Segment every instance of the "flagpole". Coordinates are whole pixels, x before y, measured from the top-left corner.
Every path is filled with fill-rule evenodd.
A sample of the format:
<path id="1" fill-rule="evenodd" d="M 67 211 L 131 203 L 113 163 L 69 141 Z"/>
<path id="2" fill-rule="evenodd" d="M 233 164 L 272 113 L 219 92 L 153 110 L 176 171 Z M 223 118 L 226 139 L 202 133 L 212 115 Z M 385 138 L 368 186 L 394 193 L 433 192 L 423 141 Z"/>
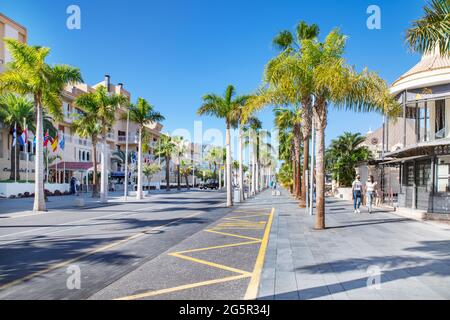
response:
<path id="1" fill-rule="evenodd" d="M 26 132 L 25 137 L 24 146 L 26 154 L 26 183 L 30 182 L 29 181 L 29 173 L 28 175 L 29 167 L 29 160 L 28 143 L 28 131 L 26 122 L 26 118 L 24 116 L 24 127 Z"/>
<path id="2" fill-rule="evenodd" d="M 16 184 L 17 182 L 17 124 L 15 121 L 14 136 L 14 156 L 15 170 L 14 174 Z"/>

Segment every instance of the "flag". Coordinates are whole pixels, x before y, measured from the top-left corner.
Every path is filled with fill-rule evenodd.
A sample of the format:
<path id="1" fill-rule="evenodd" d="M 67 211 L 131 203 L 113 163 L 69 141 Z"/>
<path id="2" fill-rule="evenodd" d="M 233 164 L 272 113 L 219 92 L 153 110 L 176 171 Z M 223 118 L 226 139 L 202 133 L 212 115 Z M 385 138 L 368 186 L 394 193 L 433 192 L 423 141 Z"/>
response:
<path id="1" fill-rule="evenodd" d="M 58 135 L 56 135 L 55 140 L 54 138 L 51 144 L 52 148 L 53 153 L 54 152 L 56 152 L 58 147 Z"/>
<path id="2" fill-rule="evenodd" d="M 27 129 L 24 129 L 21 135 L 21 137 L 20 135 L 18 139 L 20 144 L 20 145 L 25 146 L 28 142 L 28 134 Z"/>
<path id="3" fill-rule="evenodd" d="M 35 149 L 36 145 L 36 136 L 34 136 L 33 141 L 33 146 Z"/>
<path id="4" fill-rule="evenodd" d="M 65 147 L 65 139 L 64 134 L 61 134 L 61 138 L 59 144 L 60 149 L 63 151 L 64 151 Z"/>
<path id="5" fill-rule="evenodd" d="M 13 141 L 12 146 L 15 147 L 16 145 L 17 132 L 16 123 L 13 130 Z"/>
<path id="6" fill-rule="evenodd" d="M 47 147 L 48 143 L 50 140 L 50 138 L 49 131 L 47 130 L 44 136 L 44 147 Z"/>

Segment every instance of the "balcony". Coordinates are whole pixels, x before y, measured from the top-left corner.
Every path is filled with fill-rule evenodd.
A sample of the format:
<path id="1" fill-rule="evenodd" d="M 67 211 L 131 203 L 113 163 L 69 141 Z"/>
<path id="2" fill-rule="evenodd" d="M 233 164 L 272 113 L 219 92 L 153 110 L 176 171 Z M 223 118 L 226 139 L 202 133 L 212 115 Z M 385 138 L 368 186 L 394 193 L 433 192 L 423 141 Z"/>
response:
<path id="1" fill-rule="evenodd" d="M 128 143 L 131 144 L 137 144 L 138 142 L 138 136 L 136 135 L 129 135 L 128 138 Z M 127 137 L 125 136 L 118 136 L 118 142 L 121 143 L 126 143 L 127 141 Z"/>

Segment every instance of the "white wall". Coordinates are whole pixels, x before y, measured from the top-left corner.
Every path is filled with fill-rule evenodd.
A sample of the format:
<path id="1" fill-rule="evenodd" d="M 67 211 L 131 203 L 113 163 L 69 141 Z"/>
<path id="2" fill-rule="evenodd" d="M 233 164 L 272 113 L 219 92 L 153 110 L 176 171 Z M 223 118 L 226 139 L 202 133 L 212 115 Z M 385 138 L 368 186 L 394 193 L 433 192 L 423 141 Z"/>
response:
<path id="1" fill-rule="evenodd" d="M 5 24 L 5 38 L 12 38 L 18 40 L 19 38 L 19 32 L 8 24 Z M 10 54 L 8 50 L 5 47 L 5 63 L 7 63 L 11 61 L 12 59 Z"/>
<path id="2" fill-rule="evenodd" d="M 0 183 L 0 197 L 8 197 L 12 195 L 16 195 L 16 196 L 20 193 L 24 194 L 25 192 L 34 193 L 34 183 Z M 69 191 L 71 185 L 67 184 L 45 184 L 45 189 L 46 189 L 52 192 L 58 190 L 62 192 Z"/>

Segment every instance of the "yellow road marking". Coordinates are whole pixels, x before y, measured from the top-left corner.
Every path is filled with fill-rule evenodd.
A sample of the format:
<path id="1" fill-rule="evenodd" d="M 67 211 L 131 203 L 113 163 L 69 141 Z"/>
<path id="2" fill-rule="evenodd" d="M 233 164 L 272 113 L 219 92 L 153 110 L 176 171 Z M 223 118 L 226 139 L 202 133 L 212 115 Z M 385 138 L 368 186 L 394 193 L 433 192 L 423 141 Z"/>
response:
<path id="1" fill-rule="evenodd" d="M 225 245 L 215 246 L 203 248 L 195 249 L 184 251 L 172 253 L 168 254 L 170 255 L 179 254 L 183 254 L 190 253 L 207 251 L 211 250 L 218 249 L 233 247 L 247 245 L 259 243 L 262 241 L 258 239 L 257 240 L 239 243 L 233 244 L 229 244 Z"/>
<path id="2" fill-rule="evenodd" d="M 223 232 L 212 229 L 207 229 L 209 230 L 203 230 L 206 232 L 214 233 L 223 235 L 228 236 L 240 238 L 251 240 L 253 240 L 261 242 L 263 240 L 261 239 L 250 237 L 239 235 L 228 233 Z"/>
<path id="3" fill-rule="evenodd" d="M 146 298 L 159 295 L 171 293 L 199 287 L 206 286 L 228 282 L 247 278 L 251 277 L 248 275 L 238 275 L 224 278 L 190 284 L 154 291 L 149 292 L 140 294 L 133 295 L 121 298 L 114 300 L 133 300 Z"/>
<path id="4" fill-rule="evenodd" d="M 195 214 L 176 220 L 164 225 L 142 231 L 138 233 L 124 239 L 114 242 L 110 244 L 97 249 L 95 249 L 79 256 L 69 260 L 54 264 L 47 268 L 33 273 L 26 276 L 0 286 L 0 290 L 4 290 L 6 289 L 47 273 L 61 268 L 71 264 L 85 258 L 93 255 L 97 253 L 102 252 L 125 243 L 138 238 L 147 234 L 148 232 L 157 230 L 188 218 L 192 218 L 193 217 L 201 214 L 201 212 Z"/>
<path id="5" fill-rule="evenodd" d="M 275 208 L 273 208 L 267 224 L 266 228 L 259 252 L 251 279 L 244 298 L 246 300 L 254 300 L 257 298 L 259 287 L 260 280 L 265 258 L 265 254 L 267 249 L 271 228 L 273 221 L 273 217 L 275 212 Z"/>
<path id="6" fill-rule="evenodd" d="M 259 283 L 263 265 L 269 237 L 275 211 L 274 207 L 267 221 L 263 239 L 254 238 L 233 234 L 216 231 L 216 227 L 204 231 L 228 236 L 254 240 L 253 241 L 205 248 L 195 249 L 168 254 L 171 256 L 180 258 L 205 265 L 237 273 L 240 275 L 230 277 L 212 280 L 163 289 L 140 294 L 132 295 L 114 300 L 132 300 L 141 299 L 149 297 L 181 291 L 194 288 L 239 280 L 240 279 L 251 278 L 245 297 L 247 299 L 256 299 L 258 292 Z M 246 245 L 260 243 L 261 245 L 253 272 L 252 273 L 242 270 L 187 256 L 186 256 L 181 253 L 186 253 L 238 246 Z"/>
<path id="7" fill-rule="evenodd" d="M 176 253 L 173 253 L 169 255 L 194 262 L 212 267 L 236 273 L 243 275 L 251 276 L 250 272 L 231 267 L 219 264 L 204 260 L 191 257 Z"/>

